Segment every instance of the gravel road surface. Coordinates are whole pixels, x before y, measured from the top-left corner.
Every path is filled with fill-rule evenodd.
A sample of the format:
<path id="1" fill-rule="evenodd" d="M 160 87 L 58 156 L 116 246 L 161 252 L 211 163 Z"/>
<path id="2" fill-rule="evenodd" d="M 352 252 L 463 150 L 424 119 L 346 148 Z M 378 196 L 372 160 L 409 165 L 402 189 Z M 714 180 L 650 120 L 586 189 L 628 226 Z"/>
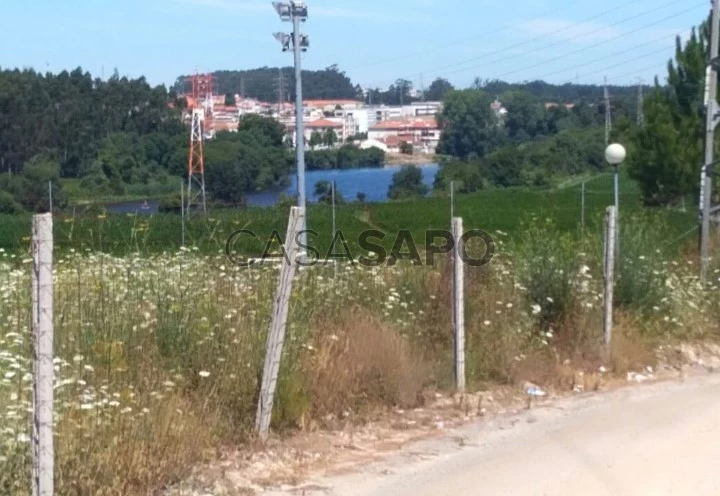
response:
<path id="1" fill-rule="evenodd" d="M 501 495 L 596 496 L 640 495 L 645 496 L 673 495 L 716 496 L 720 493 L 720 375 L 703 375 L 678 381 L 633 386 L 610 392 L 581 396 L 540 404 L 518 414 L 475 423 L 457 430 L 444 432 L 442 436 L 410 445 L 393 455 L 359 468 L 356 472 L 312 479 L 300 489 L 264 492 L 269 496 L 428 496 Z"/>

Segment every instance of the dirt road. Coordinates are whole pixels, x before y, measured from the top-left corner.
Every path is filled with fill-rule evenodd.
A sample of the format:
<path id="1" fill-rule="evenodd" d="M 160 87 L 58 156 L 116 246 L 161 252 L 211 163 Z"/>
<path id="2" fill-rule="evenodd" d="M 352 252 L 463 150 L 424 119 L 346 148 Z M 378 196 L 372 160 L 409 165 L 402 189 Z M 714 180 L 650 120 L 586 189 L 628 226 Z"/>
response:
<path id="1" fill-rule="evenodd" d="M 720 375 L 705 375 L 680 381 L 633 386 L 612 392 L 560 400 L 547 405 L 537 405 L 518 415 L 478 423 L 448 432 L 442 438 L 425 441 L 407 447 L 391 457 L 363 467 L 358 472 L 313 480 L 299 490 L 281 492 L 267 491 L 265 495 L 346 496 L 438 496 L 513 495 L 534 496 L 699 495 L 720 495 Z"/>

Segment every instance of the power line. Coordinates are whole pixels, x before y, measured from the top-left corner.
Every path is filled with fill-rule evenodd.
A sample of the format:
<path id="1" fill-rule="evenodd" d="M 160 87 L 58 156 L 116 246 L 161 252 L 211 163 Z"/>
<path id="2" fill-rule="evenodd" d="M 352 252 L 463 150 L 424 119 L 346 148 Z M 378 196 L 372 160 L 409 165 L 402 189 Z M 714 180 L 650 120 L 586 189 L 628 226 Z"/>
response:
<path id="1" fill-rule="evenodd" d="M 571 71 L 575 71 L 579 68 L 594 64 L 600 61 L 616 57 L 616 56 L 631 52 L 642 47 L 654 44 L 660 41 L 668 40 L 668 35 L 663 35 L 662 37 L 656 38 L 644 43 L 631 46 L 630 48 L 620 51 L 611 53 L 605 56 L 597 58 L 594 58 L 585 63 L 576 65 L 545 74 L 537 79 L 542 80 L 555 75 Z M 646 55 L 648 55 L 667 50 L 667 47 L 665 47 Z M 576 71 L 575 77 L 576 83 L 579 79 L 579 75 Z"/>
<path id="2" fill-rule="evenodd" d="M 405 60 L 409 57 L 424 55 L 459 45 L 468 41 L 486 38 L 492 35 L 515 27 L 516 23 L 509 23 L 492 31 L 486 31 L 482 33 L 466 37 L 460 38 L 446 44 L 420 51 L 412 52 L 399 57 L 395 57 L 367 64 L 349 67 L 347 70 L 351 70 L 376 66 L 398 61 Z M 546 16 L 563 10 L 566 6 L 561 6 L 553 8 L 523 22 L 529 22 L 541 19 Z M 570 4 L 576 4 L 573 0 Z M 610 12 L 608 11 L 602 14 Z"/>
<path id="3" fill-rule="evenodd" d="M 475 69 L 477 64 L 467 67 L 462 67 L 452 71 L 438 72 L 442 70 L 474 63 L 493 55 L 503 55 L 496 60 L 485 60 L 490 63 L 502 60 L 506 60 L 527 55 L 531 53 L 543 50 L 588 36 L 645 16 L 670 6 L 676 5 L 677 1 L 673 0 L 665 4 L 653 8 L 596 29 L 540 47 L 518 54 L 506 55 L 507 51 L 565 31 L 583 23 L 611 12 L 615 12 L 619 9 L 611 9 L 582 20 L 577 23 L 570 24 L 552 33 L 543 34 L 527 40 L 495 50 L 467 59 L 435 68 L 434 73 L 442 76 Z M 559 60 L 570 54 L 580 53 L 584 51 L 604 44 L 643 30 L 688 12 L 705 3 L 702 2 L 682 11 L 623 34 L 595 44 L 589 47 L 585 47 L 555 59 L 544 61 L 531 67 L 536 67 L 552 61 Z M 376 83 L 371 87 L 379 87 L 386 86 L 393 83 L 391 82 L 386 85 Z M 416 73 L 404 77 L 404 79 L 411 79 L 420 73 Z M 524 67 L 518 70 L 526 69 L 530 67 Z"/>
<path id="4" fill-rule="evenodd" d="M 499 78 L 525 70 L 545 65 L 550 62 L 553 62 L 561 60 L 570 55 L 573 55 L 584 52 L 602 45 L 625 37 L 647 29 L 663 22 L 679 16 L 692 10 L 698 6 L 703 4 L 706 2 L 701 2 L 701 3 L 677 13 L 671 15 L 654 22 L 624 33 L 610 39 L 602 41 L 597 43 L 565 54 L 561 56 L 546 60 L 533 65 L 527 66 L 511 71 L 503 73 L 496 77 Z"/>
<path id="5" fill-rule="evenodd" d="M 604 72 L 608 70 L 623 66 L 633 62 L 647 58 L 650 55 L 661 52 L 667 49 L 660 49 L 649 53 L 640 55 L 640 56 L 630 59 L 624 61 L 604 68 L 599 71 L 594 72 L 583 75 L 580 77 L 586 77 L 590 75 L 594 75 L 600 72 Z M 618 79 L 617 75 L 615 78 L 612 78 L 608 80 Z M 630 74 L 638 74 L 637 71 Z M 653 64 L 656 66 L 660 64 Z"/>

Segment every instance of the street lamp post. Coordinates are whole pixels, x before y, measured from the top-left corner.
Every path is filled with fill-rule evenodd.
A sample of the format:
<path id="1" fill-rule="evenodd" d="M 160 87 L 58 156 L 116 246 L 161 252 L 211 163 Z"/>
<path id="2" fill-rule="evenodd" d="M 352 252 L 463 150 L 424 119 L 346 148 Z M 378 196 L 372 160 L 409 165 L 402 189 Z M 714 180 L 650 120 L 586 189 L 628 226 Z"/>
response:
<path id="1" fill-rule="evenodd" d="M 614 169 L 614 201 L 617 218 L 616 225 L 616 244 L 615 248 L 617 257 L 619 254 L 619 191 L 619 167 L 626 157 L 626 150 L 622 145 L 615 143 L 608 145 L 605 151 L 605 156 L 606 160 Z"/>
<path id="2" fill-rule="evenodd" d="M 308 11 L 307 6 L 301 1 L 292 0 L 288 2 L 271 2 L 282 21 L 293 22 L 293 33 L 289 34 L 283 33 L 274 33 L 274 37 L 281 43 L 283 52 L 289 51 L 291 43 L 294 54 L 294 63 L 296 90 L 296 114 L 295 137 L 298 186 L 298 206 L 305 211 L 306 201 L 304 139 L 303 106 L 301 68 L 301 53 L 306 52 L 309 47 L 309 41 L 307 35 L 300 33 L 300 23 L 307 21 Z M 306 214 L 302 219 L 300 243 L 302 253 L 306 248 Z"/>

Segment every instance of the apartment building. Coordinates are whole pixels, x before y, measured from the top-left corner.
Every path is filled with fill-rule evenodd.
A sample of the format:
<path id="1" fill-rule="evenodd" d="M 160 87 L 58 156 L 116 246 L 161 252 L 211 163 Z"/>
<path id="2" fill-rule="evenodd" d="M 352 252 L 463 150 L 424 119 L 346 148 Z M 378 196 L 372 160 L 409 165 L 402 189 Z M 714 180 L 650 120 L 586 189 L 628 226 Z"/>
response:
<path id="1" fill-rule="evenodd" d="M 402 117 L 380 122 L 370 126 L 368 134 L 368 139 L 378 141 L 384 143 L 387 147 L 389 151 L 399 150 L 400 145 L 403 141 L 413 145 L 416 151 L 429 154 L 434 153 L 440 139 L 440 129 L 435 116 L 412 117 Z"/>

